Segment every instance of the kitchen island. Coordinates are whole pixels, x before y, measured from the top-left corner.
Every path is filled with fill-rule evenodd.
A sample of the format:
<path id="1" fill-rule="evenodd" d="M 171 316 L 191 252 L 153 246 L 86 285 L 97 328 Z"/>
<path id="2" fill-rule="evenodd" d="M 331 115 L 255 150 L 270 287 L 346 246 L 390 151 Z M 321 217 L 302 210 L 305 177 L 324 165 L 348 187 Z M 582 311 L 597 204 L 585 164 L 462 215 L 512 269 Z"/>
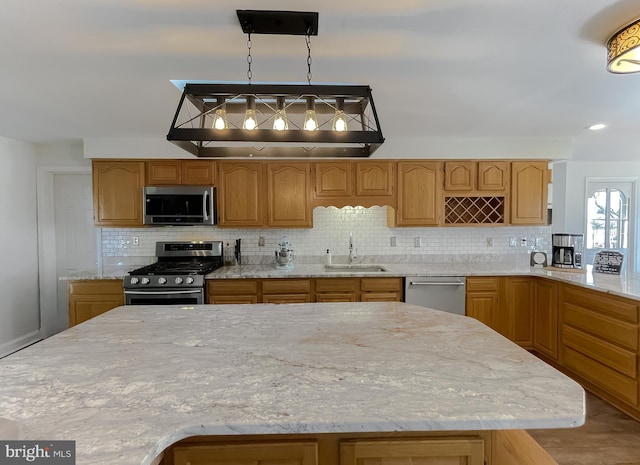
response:
<path id="1" fill-rule="evenodd" d="M 584 422 L 584 390 L 570 379 L 473 319 L 400 303 L 316 304 L 295 305 L 137 306 L 120 307 L 23 350 L 0 361 L 0 438 L 76 440 L 78 465 L 162 464 L 164 450 L 182 439 L 197 436 L 267 435 L 272 440 L 289 435 L 310 435 L 344 433 L 372 433 L 380 437 L 401 433 L 515 430 L 537 428 L 561 428 L 579 426 Z"/>

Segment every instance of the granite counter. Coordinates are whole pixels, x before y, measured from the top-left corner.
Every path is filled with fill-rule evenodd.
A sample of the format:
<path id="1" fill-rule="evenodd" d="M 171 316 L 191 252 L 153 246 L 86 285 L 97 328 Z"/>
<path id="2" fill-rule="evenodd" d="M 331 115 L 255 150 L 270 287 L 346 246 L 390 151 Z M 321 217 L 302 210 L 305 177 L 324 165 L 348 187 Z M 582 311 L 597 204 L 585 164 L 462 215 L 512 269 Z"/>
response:
<path id="1" fill-rule="evenodd" d="M 182 438 L 198 435 L 228 435 L 300 433 L 488 430 L 574 427 L 584 423 L 584 392 L 578 384 L 473 319 L 400 303 L 317 304 L 294 305 L 134 306 L 118 308 L 0 360 L 0 438 L 76 440 L 78 465 L 152 464 L 165 448 Z"/>

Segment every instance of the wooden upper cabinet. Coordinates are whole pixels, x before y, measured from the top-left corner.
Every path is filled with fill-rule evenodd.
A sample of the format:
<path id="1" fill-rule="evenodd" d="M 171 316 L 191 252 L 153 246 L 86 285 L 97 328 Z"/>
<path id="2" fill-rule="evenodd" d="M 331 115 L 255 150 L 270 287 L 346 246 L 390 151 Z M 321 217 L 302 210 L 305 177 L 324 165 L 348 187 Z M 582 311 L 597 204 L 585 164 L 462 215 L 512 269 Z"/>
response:
<path id="1" fill-rule="evenodd" d="M 315 185 L 315 193 L 316 197 L 339 197 L 352 195 L 352 163 L 348 162 L 318 162 L 314 163 Z"/>
<path id="2" fill-rule="evenodd" d="M 312 212 L 310 198 L 311 172 L 311 164 L 306 162 L 300 163 L 266 163 L 267 183 L 267 227 L 312 227 Z"/>
<path id="3" fill-rule="evenodd" d="M 549 177 L 548 161 L 518 161 L 511 163 L 511 213 L 510 224 L 533 224 L 543 225 L 547 223 L 547 201 Z"/>
<path id="4" fill-rule="evenodd" d="M 477 176 L 477 189 L 480 191 L 490 191 L 501 192 L 507 190 L 509 183 L 509 162 L 505 161 L 478 161 Z"/>
<path id="5" fill-rule="evenodd" d="M 124 227 L 143 225 L 142 190 L 145 183 L 145 166 L 143 161 L 101 160 L 94 160 L 92 164 L 94 215 L 94 221 L 97 226 Z"/>
<path id="6" fill-rule="evenodd" d="M 394 172 L 393 168 L 394 164 L 391 162 L 375 162 L 368 161 L 364 162 L 356 162 L 356 196 L 391 196 L 394 192 Z"/>
<path id="7" fill-rule="evenodd" d="M 164 185 L 214 185 L 215 179 L 215 162 L 207 160 L 168 160 L 151 160 L 146 162 L 146 184 L 151 186 Z"/>
<path id="8" fill-rule="evenodd" d="M 444 185 L 446 191 L 471 191 L 475 189 L 476 169 L 476 162 L 472 161 L 446 161 L 444 164 Z"/>
<path id="9" fill-rule="evenodd" d="M 394 215 L 393 209 L 389 209 L 389 223 L 393 226 L 430 226 L 439 224 L 441 205 L 440 198 L 442 171 L 440 162 L 397 162 L 397 189 L 398 193 L 397 208 Z"/>
<path id="10" fill-rule="evenodd" d="M 218 227 L 260 227 L 264 225 L 263 202 L 263 164 L 259 162 L 220 162 L 218 168 Z"/>

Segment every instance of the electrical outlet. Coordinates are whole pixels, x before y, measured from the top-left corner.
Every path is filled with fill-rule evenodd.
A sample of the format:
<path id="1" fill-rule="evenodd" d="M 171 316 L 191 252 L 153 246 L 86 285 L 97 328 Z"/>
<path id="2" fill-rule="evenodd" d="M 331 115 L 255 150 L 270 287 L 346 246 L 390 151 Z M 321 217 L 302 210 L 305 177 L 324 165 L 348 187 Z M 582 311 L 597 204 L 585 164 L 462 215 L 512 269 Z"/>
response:
<path id="1" fill-rule="evenodd" d="M 492 238 L 488 238 L 487 237 L 486 242 L 487 247 L 492 247 L 493 245 L 493 240 Z"/>
<path id="2" fill-rule="evenodd" d="M 138 236 L 134 236 L 133 235 L 132 240 L 134 246 L 138 246 L 139 244 L 139 238 Z"/>
<path id="3" fill-rule="evenodd" d="M 265 246 L 265 237 L 261 236 L 259 236 L 258 242 L 258 246 L 262 247 Z"/>
<path id="4" fill-rule="evenodd" d="M 417 247 L 421 247 L 422 244 L 421 237 L 414 237 L 414 246 Z"/>
<path id="5" fill-rule="evenodd" d="M 527 240 L 526 238 L 522 238 L 520 242 L 520 246 L 525 247 L 527 246 Z"/>
<path id="6" fill-rule="evenodd" d="M 395 236 L 391 236 L 390 239 L 390 246 L 392 247 L 396 247 L 397 245 L 397 237 Z"/>
<path id="7" fill-rule="evenodd" d="M 511 247 L 515 247 L 516 245 L 516 239 L 515 237 L 511 237 L 509 240 L 509 246 Z"/>

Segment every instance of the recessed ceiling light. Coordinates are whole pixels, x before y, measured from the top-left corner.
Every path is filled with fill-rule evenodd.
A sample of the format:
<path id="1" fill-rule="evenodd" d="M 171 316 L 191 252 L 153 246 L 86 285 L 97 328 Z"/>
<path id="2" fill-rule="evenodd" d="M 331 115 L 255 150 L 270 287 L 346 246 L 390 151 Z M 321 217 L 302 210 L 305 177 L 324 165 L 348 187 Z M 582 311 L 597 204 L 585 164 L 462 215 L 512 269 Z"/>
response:
<path id="1" fill-rule="evenodd" d="M 606 125 L 601 123 L 597 123 L 599 124 L 594 124 L 588 127 L 589 130 L 595 131 L 603 129 L 607 126 Z"/>

